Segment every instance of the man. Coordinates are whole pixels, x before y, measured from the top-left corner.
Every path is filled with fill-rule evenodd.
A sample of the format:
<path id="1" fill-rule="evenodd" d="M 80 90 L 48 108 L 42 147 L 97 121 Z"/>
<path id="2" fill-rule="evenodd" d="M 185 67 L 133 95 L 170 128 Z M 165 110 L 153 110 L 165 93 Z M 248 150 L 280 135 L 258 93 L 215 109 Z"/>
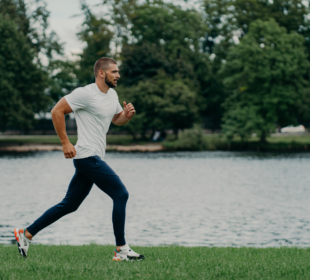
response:
<path id="1" fill-rule="evenodd" d="M 131 260 L 143 260 L 144 256 L 136 253 L 126 244 L 124 231 L 125 223 L 125 210 L 128 197 L 128 193 L 124 185 L 114 171 L 103 161 L 105 153 L 106 141 L 106 137 L 111 121 L 118 126 L 127 124 L 135 114 L 134 106 L 130 103 L 123 102 L 124 110 L 120 105 L 117 94 L 112 88 L 117 87 L 117 82 L 120 77 L 117 63 L 112 59 L 104 57 L 99 59 L 94 65 L 95 83 L 86 86 L 82 88 L 78 88 L 71 93 L 62 98 L 55 106 L 51 112 L 54 126 L 63 146 L 63 152 L 66 158 L 74 158 L 73 162 L 76 169 L 75 173 L 71 181 L 65 198 L 58 204 L 48 210 L 38 219 L 26 229 L 21 229 L 15 228 L 14 232 L 17 242 L 20 254 L 26 258 L 31 239 L 40 231 L 68 213 L 75 212 L 91 190 L 93 184 L 95 184 L 103 191 L 111 197 L 113 201 L 113 211 L 112 218 L 114 233 L 116 241 L 116 248 L 113 259 L 114 261 Z M 74 111 L 78 129 L 78 139 L 75 148 L 70 142 L 66 133 L 64 116 Z"/>

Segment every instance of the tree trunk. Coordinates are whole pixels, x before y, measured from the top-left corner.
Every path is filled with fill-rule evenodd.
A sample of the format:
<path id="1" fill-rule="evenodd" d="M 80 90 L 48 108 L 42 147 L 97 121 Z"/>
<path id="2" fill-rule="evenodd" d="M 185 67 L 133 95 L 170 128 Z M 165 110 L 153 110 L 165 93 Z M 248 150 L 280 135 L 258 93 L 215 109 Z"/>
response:
<path id="1" fill-rule="evenodd" d="M 178 130 L 176 127 L 174 130 L 173 128 L 174 136 L 175 134 L 175 139 L 178 139 Z"/>
<path id="2" fill-rule="evenodd" d="M 148 140 L 146 136 L 146 131 L 144 131 L 141 133 L 141 137 L 143 141 L 147 141 Z"/>
<path id="3" fill-rule="evenodd" d="M 136 141 L 138 139 L 135 132 L 131 132 L 130 130 L 130 134 L 132 135 L 134 141 Z"/>
<path id="4" fill-rule="evenodd" d="M 262 131 L 260 139 L 260 143 L 264 144 L 264 143 L 268 142 L 266 140 L 266 131 Z"/>

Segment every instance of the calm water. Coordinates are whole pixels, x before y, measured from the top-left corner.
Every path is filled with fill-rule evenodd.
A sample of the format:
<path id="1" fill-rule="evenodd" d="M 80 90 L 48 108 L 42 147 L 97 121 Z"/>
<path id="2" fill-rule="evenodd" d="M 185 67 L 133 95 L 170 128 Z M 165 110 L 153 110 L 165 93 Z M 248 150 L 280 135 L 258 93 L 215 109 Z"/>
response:
<path id="1" fill-rule="evenodd" d="M 259 247 L 278 246 L 310 246 L 310 154 L 271 154 L 219 152 L 157 153 L 153 154 L 143 153 L 108 153 L 105 160 L 119 175 L 126 186 L 130 195 L 127 207 L 126 237 L 128 244 L 139 245 L 177 244 L 188 246 L 255 246 Z M 13 227 L 25 227 L 31 223 L 50 207 L 62 200 L 74 171 L 72 160 L 65 159 L 60 151 L 19 155 L 0 155 L 0 243 L 9 244 L 13 239 Z M 92 242 L 100 244 L 114 244 L 111 218 L 112 212 L 112 200 L 94 185 L 92 191 L 77 211 L 64 217 L 38 234 L 33 243 L 52 244 L 88 244 Z"/>

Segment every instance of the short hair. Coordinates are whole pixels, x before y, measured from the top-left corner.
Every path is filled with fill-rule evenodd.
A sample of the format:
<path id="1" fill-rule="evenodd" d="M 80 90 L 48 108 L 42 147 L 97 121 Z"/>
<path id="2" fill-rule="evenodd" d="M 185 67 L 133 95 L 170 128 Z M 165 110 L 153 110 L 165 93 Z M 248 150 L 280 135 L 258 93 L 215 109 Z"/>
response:
<path id="1" fill-rule="evenodd" d="M 105 70 L 109 69 L 109 65 L 112 64 L 117 64 L 116 61 L 110 58 L 106 57 L 101 57 L 103 58 L 98 59 L 95 64 L 94 67 L 94 74 L 96 78 L 99 71 L 100 70 Z"/>

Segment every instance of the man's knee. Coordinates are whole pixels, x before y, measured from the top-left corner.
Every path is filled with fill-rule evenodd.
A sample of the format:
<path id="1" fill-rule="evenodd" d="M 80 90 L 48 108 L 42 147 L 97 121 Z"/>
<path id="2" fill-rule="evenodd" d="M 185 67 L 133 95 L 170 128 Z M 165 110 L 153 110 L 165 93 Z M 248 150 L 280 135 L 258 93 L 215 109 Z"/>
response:
<path id="1" fill-rule="evenodd" d="M 57 205 L 58 208 L 66 214 L 68 214 L 74 212 L 78 209 L 80 204 L 74 203 L 70 203 L 62 201 L 62 202 Z"/>
<path id="2" fill-rule="evenodd" d="M 119 195 L 119 199 L 123 202 L 127 202 L 128 198 L 129 198 L 129 194 L 127 190 L 125 188 Z"/>

